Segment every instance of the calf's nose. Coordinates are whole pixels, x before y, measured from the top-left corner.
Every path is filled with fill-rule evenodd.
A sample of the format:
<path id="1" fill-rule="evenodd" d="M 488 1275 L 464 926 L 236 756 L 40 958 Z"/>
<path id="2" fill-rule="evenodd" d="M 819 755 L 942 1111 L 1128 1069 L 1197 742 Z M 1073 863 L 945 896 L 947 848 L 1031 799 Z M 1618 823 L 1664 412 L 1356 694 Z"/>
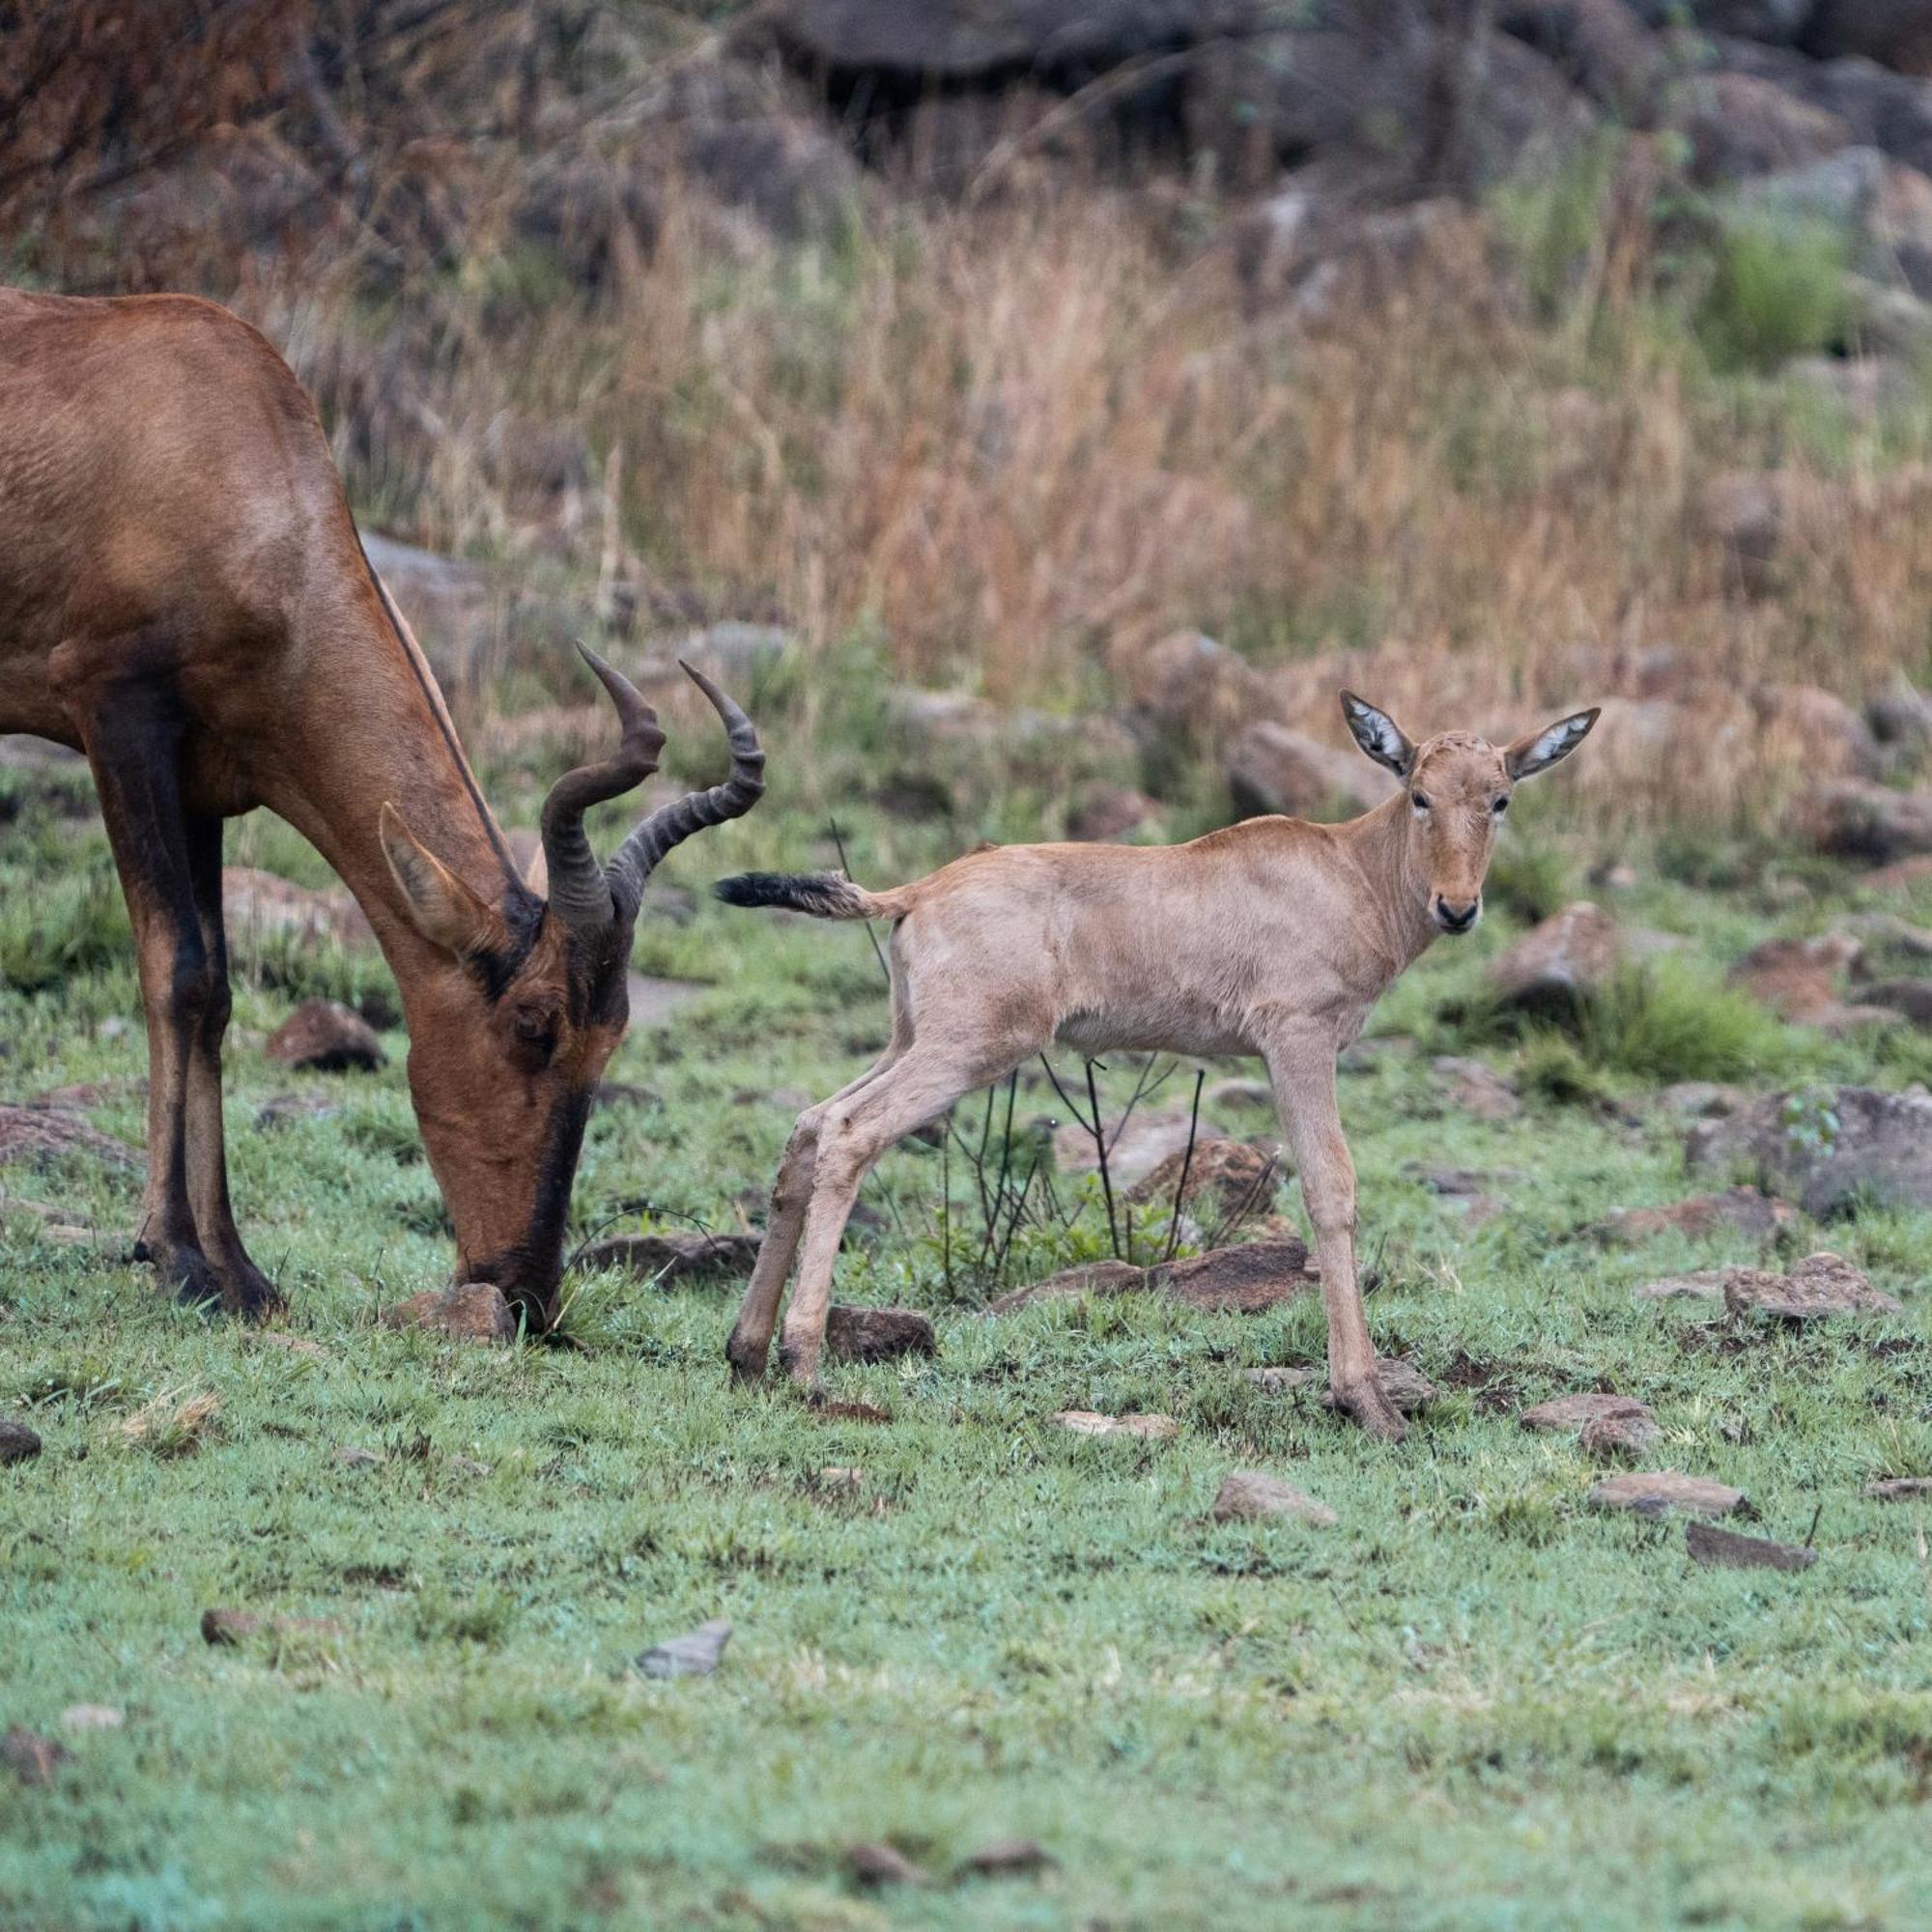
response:
<path id="1" fill-rule="evenodd" d="M 1481 896 L 1464 901 L 1454 901 L 1439 894 L 1435 896 L 1434 909 L 1436 922 L 1444 932 L 1455 933 L 1466 932 L 1473 926 L 1481 913 Z"/>

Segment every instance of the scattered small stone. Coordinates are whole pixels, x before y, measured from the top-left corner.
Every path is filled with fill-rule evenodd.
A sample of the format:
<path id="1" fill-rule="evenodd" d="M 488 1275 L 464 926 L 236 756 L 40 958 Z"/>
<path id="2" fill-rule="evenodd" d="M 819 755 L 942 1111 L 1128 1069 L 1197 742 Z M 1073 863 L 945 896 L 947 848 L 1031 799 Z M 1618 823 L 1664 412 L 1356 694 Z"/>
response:
<path id="1" fill-rule="evenodd" d="M 515 1340 L 517 1321 L 499 1289 L 493 1283 L 469 1283 L 415 1295 L 383 1312 L 381 1325 L 396 1329 L 418 1328 L 463 1340 L 501 1346 Z"/>
<path id="2" fill-rule="evenodd" d="M 1210 1250 L 1198 1257 L 1168 1263 L 1147 1270 L 1147 1288 L 1205 1312 L 1259 1313 L 1272 1309 L 1320 1286 L 1305 1245 L 1296 1236 Z"/>
<path id="3" fill-rule="evenodd" d="M 131 1171 L 140 1164 L 133 1148 L 61 1111 L 0 1103 L 0 1167 L 14 1162 L 28 1162 L 41 1167 L 61 1159 L 77 1156 L 95 1159 L 119 1170 Z"/>
<path id="4" fill-rule="evenodd" d="M 889 1425 L 893 1419 L 892 1412 L 882 1407 L 863 1401 L 820 1398 L 810 1403 L 811 1412 L 821 1419 L 856 1421 L 873 1425 Z"/>
<path id="5" fill-rule="evenodd" d="M 1606 1461 L 1635 1458 L 1658 1440 L 1660 1432 L 1653 1418 L 1647 1413 L 1600 1414 L 1586 1421 L 1578 1432 L 1578 1443 L 1583 1452 L 1594 1459 Z"/>
<path id="6" fill-rule="evenodd" d="M 1708 1567 L 1765 1568 L 1785 1572 L 1803 1572 L 1817 1561 L 1817 1550 L 1809 1546 L 1796 1546 L 1747 1536 L 1701 1521 L 1686 1521 L 1687 1549 L 1693 1560 Z"/>
<path id="7" fill-rule="evenodd" d="M 845 1852 L 845 1867 L 856 1884 L 870 1889 L 893 1885 L 920 1886 L 927 1883 L 927 1873 L 889 1843 L 868 1841 L 852 1844 Z"/>
<path id="8" fill-rule="evenodd" d="M 1441 1055 L 1432 1062 L 1432 1070 L 1443 1091 L 1443 1096 L 1451 1106 L 1483 1121 L 1499 1122 L 1516 1119 L 1522 1111 L 1522 1103 L 1512 1085 L 1477 1060 Z"/>
<path id="9" fill-rule="evenodd" d="M 1091 1411 L 1068 1410 L 1053 1413 L 1048 1421 L 1075 1434 L 1099 1437 L 1125 1435 L 1145 1440 L 1165 1440 L 1178 1435 L 1181 1426 L 1176 1418 L 1158 1413 L 1131 1413 L 1116 1417 Z"/>
<path id="10" fill-rule="evenodd" d="M 42 1438 L 35 1430 L 15 1417 L 0 1416 L 0 1465 L 17 1463 L 39 1456 L 43 1449 Z"/>
<path id="11" fill-rule="evenodd" d="M 126 1722 L 126 1713 L 119 1707 L 88 1703 L 76 1703 L 61 1711 L 59 1721 L 65 1730 L 81 1732 L 120 1729 Z"/>
<path id="12" fill-rule="evenodd" d="M 51 1781 L 61 1764 L 72 1755 L 62 1743 L 15 1725 L 0 1737 L 0 1761 L 13 1771 L 20 1783 L 28 1785 L 43 1784 Z"/>
<path id="13" fill-rule="evenodd" d="M 884 1361 L 911 1354 L 930 1356 L 936 1353 L 936 1334 L 930 1318 L 914 1310 L 834 1304 L 829 1310 L 825 1336 L 828 1352 L 837 1361 L 862 1363 Z"/>
<path id="14" fill-rule="evenodd" d="M 1836 933 L 1807 938 L 1776 938 L 1762 942 L 1739 958 L 1727 974 L 1727 981 L 1792 1022 L 1834 1027 L 1845 1010 L 1840 994 L 1844 976 L 1859 966 L 1864 948 L 1851 935 Z"/>
<path id="15" fill-rule="evenodd" d="M 991 1302 L 987 1312 L 994 1315 L 1007 1315 L 1038 1300 L 1110 1294 L 1147 1287 L 1147 1269 L 1118 1261 L 1108 1260 L 1072 1266 L 1041 1281 L 1014 1290 Z"/>
<path id="16" fill-rule="evenodd" d="M 1899 1313 L 1902 1306 L 1895 1298 L 1872 1287 L 1867 1277 L 1842 1257 L 1824 1251 L 1796 1262 L 1784 1276 L 1747 1268 L 1729 1269 L 1722 1288 L 1726 1309 L 1733 1316 L 1755 1310 L 1781 1320 L 1801 1322 L 1837 1314 L 1869 1312 Z"/>
<path id="17" fill-rule="evenodd" d="M 757 1233 L 710 1234 L 696 1230 L 611 1237 L 592 1244 L 581 1257 L 582 1264 L 594 1269 L 612 1268 L 648 1280 L 668 1283 L 701 1278 L 720 1281 L 748 1278 L 755 1262 L 761 1238 Z"/>
<path id="18" fill-rule="evenodd" d="M 712 1674 L 718 1667 L 732 1633 L 732 1625 L 724 1619 L 707 1621 L 696 1630 L 654 1646 L 639 1656 L 636 1666 L 646 1678 L 665 1679 Z"/>
<path id="19" fill-rule="evenodd" d="M 1598 1508 L 1627 1510 L 1648 1517 L 1659 1517 L 1674 1509 L 1701 1517 L 1718 1517 L 1730 1514 L 1745 1501 L 1744 1492 L 1727 1485 L 1671 1470 L 1649 1472 L 1628 1472 L 1605 1478 L 1589 1492 L 1588 1500 Z"/>
<path id="20" fill-rule="evenodd" d="M 1335 1512 L 1294 1486 L 1262 1471 L 1236 1470 L 1225 1477 L 1209 1513 L 1216 1521 L 1263 1520 L 1271 1517 L 1292 1517 L 1317 1526 L 1333 1526 L 1339 1520 Z"/>
<path id="21" fill-rule="evenodd" d="M 1007 1838 L 992 1840 L 969 1854 L 960 1862 L 958 1872 L 985 1878 L 1033 1875 L 1053 1866 L 1057 1861 L 1035 1840 L 1021 1838 Z"/>
<path id="22" fill-rule="evenodd" d="M 1721 1267 L 1692 1271 L 1675 1276 L 1662 1278 L 1638 1285 L 1633 1291 L 1634 1298 L 1657 1300 L 1678 1298 L 1720 1299 L 1724 1293 L 1725 1283 L 1732 1270 Z"/>
<path id="23" fill-rule="evenodd" d="M 1750 1090 L 1736 1085 L 1704 1081 L 1674 1083 L 1663 1088 L 1656 1094 L 1656 1103 L 1660 1109 L 1682 1120 L 1724 1118 L 1736 1113 L 1751 1099 Z"/>
<path id="24" fill-rule="evenodd" d="M 1604 1448 L 1635 1449 L 1654 1441 L 1660 1434 L 1650 1406 L 1634 1399 L 1604 1392 L 1578 1392 L 1547 1401 L 1523 1411 L 1519 1420 L 1525 1429 L 1549 1433 L 1585 1432 L 1600 1424 L 1615 1425 L 1614 1431 L 1599 1435 L 1597 1445 Z"/>
<path id="25" fill-rule="evenodd" d="M 1794 1224 L 1797 1212 L 1787 1202 L 1766 1195 L 1754 1186 L 1742 1185 L 1660 1207 L 1614 1209 L 1594 1232 L 1602 1240 L 1635 1243 L 1673 1231 L 1699 1237 L 1719 1231 L 1763 1239 Z"/>
<path id="26" fill-rule="evenodd" d="M 375 1032 L 356 1012 L 337 1002 L 314 999 L 302 1003 L 268 1040 L 264 1050 L 270 1058 L 296 1068 L 333 1072 L 352 1070 L 374 1071 L 385 1064 L 385 1057 Z"/>
<path id="27" fill-rule="evenodd" d="M 359 1445 L 343 1445 L 333 1452 L 332 1461 L 344 1469 L 356 1470 L 378 1465 L 385 1460 L 382 1454 Z"/>
<path id="28" fill-rule="evenodd" d="M 335 1117 L 341 1113 L 341 1105 L 322 1094 L 285 1094 L 272 1097 L 258 1110 L 255 1122 L 257 1130 L 270 1131 L 299 1121 L 320 1121 Z"/>
<path id="29" fill-rule="evenodd" d="M 281 1350 L 289 1353 L 311 1359 L 327 1359 L 327 1350 L 313 1340 L 278 1330 L 258 1331 L 257 1339 L 265 1345 Z"/>
<path id="30" fill-rule="evenodd" d="M 279 1637 L 304 1636 L 332 1637 L 342 1634 L 342 1627 L 334 1620 L 260 1614 L 228 1607 L 214 1607 L 204 1611 L 200 1623 L 201 1634 L 207 1645 L 232 1648 L 258 1634 L 270 1634 Z"/>
<path id="31" fill-rule="evenodd" d="M 1190 1151 L 1185 1148 L 1170 1155 L 1125 1192 L 1125 1199 L 1136 1205 L 1155 1204 L 1171 1208 L 1186 1176 L 1179 1207 L 1204 1220 L 1236 1221 L 1266 1210 L 1272 1192 L 1271 1182 L 1285 1172 L 1280 1157 L 1259 1150 L 1245 1142 L 1221 1136 L 1198 1139 Z"/>
<path id="32" fill-rule="evenodd" d="M 1895 1501 L 1920 1497 L 1932 1498 L 1932 1477 L 1924 1476 L 1884 1478 L 1866 1485 L 1861 1493 L 1869 1500 Z"/>
<path id="33" fill-rule="evenodd" d="M 473 1479 L 480 1479 L 492 1474 L 492 1465 L 463 1455 L 453 1455 L 447 1459 L 446 1466 L 451 1473 Z"/>

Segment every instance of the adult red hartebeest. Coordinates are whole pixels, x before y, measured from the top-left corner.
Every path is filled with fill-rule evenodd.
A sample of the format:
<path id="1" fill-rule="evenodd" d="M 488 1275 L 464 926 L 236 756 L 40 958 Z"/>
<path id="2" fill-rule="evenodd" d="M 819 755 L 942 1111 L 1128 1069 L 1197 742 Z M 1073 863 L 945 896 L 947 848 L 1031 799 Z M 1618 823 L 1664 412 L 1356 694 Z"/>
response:
<path id="1" fill-rule="evenodd" d="M 625 679 L 585 652 L 616 710 L 621 735 L 615 755 L 558 780 L 541 817 L 546 879 L 520 877 L 467 762 L 427 662 L 365 556 L 312 402 L 261 334 L 216 305 L 176 296 L 86 300 L 0 290 L 0 729 L 35 733 L 81 750 L 89 759 L 133 926 L 149 1037 L 148 1178 L 138 1249 L 185 1297 L 260 1315 L 280 1297 L 244 1250 L 231 1212 L 223 1146 L 219 1050 L 230 1012 L 220 887 L 223 820 L 266 805 L 317 845 L 364 908 L 399 985 L 411 1040 L 409 1082 L 430 1162 L 455 1225 L 459 1279 L 493 1281 L 539 1326 L 555 1294 L 568 1197 L 593 1091 L 627 1020 L 626 965 L 644 881 L 666 851 L 699 829 L 747 811 L 761 792 L 763 755 L 744 713 L 694 670 L 729 731 L 729 780 L 654 810 L 601 867 L 582 827 L 585 808 L 632 789 L 655 769 L 664 739 L 652 710 Z"/>

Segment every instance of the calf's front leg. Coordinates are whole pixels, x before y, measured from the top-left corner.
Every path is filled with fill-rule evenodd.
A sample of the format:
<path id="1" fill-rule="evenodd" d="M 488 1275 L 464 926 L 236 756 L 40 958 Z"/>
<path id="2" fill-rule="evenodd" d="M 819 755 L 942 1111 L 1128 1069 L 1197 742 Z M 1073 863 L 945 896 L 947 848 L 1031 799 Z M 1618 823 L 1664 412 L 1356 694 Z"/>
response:
<path id="1" fill-rule="evenodd" d="M 1270 1045 L 1265 1055 L 1278 1111 L 1296 1161 L 1305 1204 L 1315 1231 L 1328 1334 L 1329 1384 L 1334 1403 L 1375 1436 L 1395 1442 L 1405 1435 L 1404 1421 L 1380 1385 L 1356 1274 L 1355 1250 L 1356 1209 L 1354 1166 L 1341 1124 L 1336 1093 L 1334 1041 L 1296 1030 Z"/>

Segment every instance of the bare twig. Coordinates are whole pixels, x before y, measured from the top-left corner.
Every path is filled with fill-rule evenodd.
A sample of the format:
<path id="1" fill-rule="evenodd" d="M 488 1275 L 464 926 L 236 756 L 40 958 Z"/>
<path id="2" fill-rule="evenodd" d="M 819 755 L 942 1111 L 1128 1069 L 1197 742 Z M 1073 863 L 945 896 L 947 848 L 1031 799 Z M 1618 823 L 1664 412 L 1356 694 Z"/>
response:
<path id="1" fill-rule="evenodd" d="M 1170 1231 L 1162 1258 L 1164 1262 L 1171 1261 L 1179 1245 L 1180 1221 L 1198 1133 L 1200 1100 L 1205 1080 L 1205 1068 L 1197 1067 L 1190 1110 L 1189 1132 L 1170 1216 Z"/>

